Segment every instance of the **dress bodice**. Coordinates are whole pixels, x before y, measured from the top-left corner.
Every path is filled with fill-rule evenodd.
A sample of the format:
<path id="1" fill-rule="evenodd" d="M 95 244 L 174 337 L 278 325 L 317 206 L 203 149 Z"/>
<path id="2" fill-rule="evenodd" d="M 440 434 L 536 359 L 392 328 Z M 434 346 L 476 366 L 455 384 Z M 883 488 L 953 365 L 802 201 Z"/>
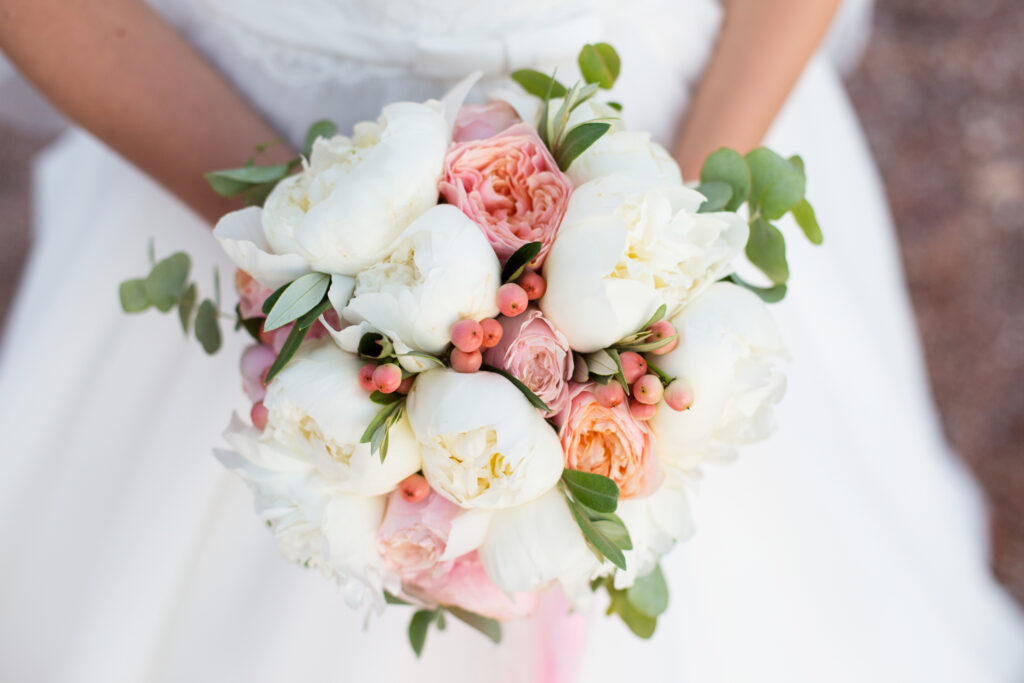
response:
<path id="1" fill-rule="evenodd" d="M 400 99 L 424 99 L 440 95 L 446 87 L 472 70 L 482 70 L 486 76 L 475 96 L 484 97 L 487 90 L 517 68 L 557 69 L 571 81 L 575 56 L 584 43 L 604 40 L 613 44 L 623 57 L 623 75 L 612 96 L 625 105 L 625 116 L 631 126 L 652 131 L 657 138 L 668 139 L 713 45 L 721 12 L 716 0 L 519 0 L 513 3 L 500 0 L 154 0 L 153 4 L 211 59 L 289 139 L 296 143 L 312 119 L 333 118 L 344 131 L 357 121 L 375 118 L 382 105 Z"/>

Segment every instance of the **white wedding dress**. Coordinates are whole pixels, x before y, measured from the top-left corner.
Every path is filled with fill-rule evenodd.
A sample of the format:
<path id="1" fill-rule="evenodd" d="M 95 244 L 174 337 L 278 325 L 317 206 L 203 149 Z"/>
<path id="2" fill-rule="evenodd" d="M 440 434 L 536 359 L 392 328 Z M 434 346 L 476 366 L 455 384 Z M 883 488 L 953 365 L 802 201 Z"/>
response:
<path id="1" fill-rule="evenodd" d="M 161 255 L 183 248 L 193 254 L 207 293 L 213 265 L 232 272 L 204 225 L 165 192 L 84 133 L 70 131 L 42 156 L 36 167 L 36 241 L 0 357 L 0 680 L 12 682 L 543 681 L 611 681 L 774 682 L 863 681 L 980 683 L 1024 680 L 1024 630 L 1015 607 L 989 575 L 983 508 L 974 485 L 945 444 L 931 403 L 883 194 L 860 131 L 831 62 L 819 57 L 810 65 L 767 141 L 774 149 L 803 155 L 826 243 L 814 249 L 788 224 L 792 293 L 775 311 L 794 358 L 774 438 L 744 451 L 737 463 L 710 467 L 693 505 L 697 534 L 666 558 L 672 601 L 651 642 L 635 639 L 616 619 L 590 618 L 582 645 L 550 618 L 509 625 L 500 648 L 457 623 L 430 637 L 422 660 L 414 660 L 406 641 L 407 610 L 395 609 L 365 625 L 329 583 L 282 560 L 251 506 L 250 493 L 211 456 L 232 409 L 242 404 L 236 361 L 246 339 L 232 334 L 218 356 L 207 358 L 168 315 L 124 316 L 116 303 L 119 280 L 145 273 L 149 237 Z M 722 12 L 711 0 L 591 2 L 571 0 L 164 0 L 158 6 L 294 143 L 312 119 L 332 116 L 344 130 L 392 100 L 434 97 L 466 70 L 483 68 L 492 78 L 512 68 L 570 62 L 582 43 L 606 38 L 623 54 L 622 78 L 615 92 L 630 125 L 668 140 L 713 44 Z"/>

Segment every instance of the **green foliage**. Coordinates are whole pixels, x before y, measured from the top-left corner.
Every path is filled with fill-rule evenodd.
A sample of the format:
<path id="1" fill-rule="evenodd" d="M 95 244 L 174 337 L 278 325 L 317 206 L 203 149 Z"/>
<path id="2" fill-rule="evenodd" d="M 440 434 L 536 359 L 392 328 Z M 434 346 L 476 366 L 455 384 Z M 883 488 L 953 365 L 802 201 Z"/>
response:
<path id="1" fill-rule="evenodd" d="M 756 217 L 750 223 L 750 234 L 746 248 L 746 253 L 751 262 L 763 271 L 775 285 L 781 285 L 787 283 L 789 272 L 785 250 L 785 240 L 781 233 L 776 227 L 760 217 Z"/>
<path id="2" fill-rule="evenodd" d="M 568 469 L 563 470 L 562 479 L 573 499 L 597 512 L 609 513 L 616 512 L 619 496 L 619 489 L 612 479 L 598 474 Z"/>
<path id="3" fill-rule="evenodd" d="M 122 308 L 126 313 L 135 313 L 144 311 L 149 308 L 151 304 L 146 292 L 144 279 L 131 279 L 121 283 L 119 289 L 119 295 Z"/>
<path id="4" fill-rule="evenodd" d="M 536 97 L 543 99 L 563 97 L 567 91 L 566 87 L 552 76 L 530 69 L 522 69 L 512 73 L 510 77 L 528 93 Z"/>
<path id="5" fill-rule="evenodd" d="M 178 306 L 179 310 L 179 320 L 186 336 L 188 335 L 190 326 L 191 318 L 198 296 L 196 284 L 193 281 L 186 289 L 180 298 Z"/>
<path id="6" fill-rule="evenodd" d="M 555 157 L 560 169 L 564 171 L 568 170 L 574 160 L 610 129 L 611 124 L 603 122 L 587 122 L 574 127 L 567 133 L 556 148 Z"/>
<path id="7" fill-rule="evenodd" d="M 244 329 L 249 334 L 252 339 L 258 343 L 262 343 L 260 336 L 264 319 L 259 317 L 249 318 L 243 318 L 241 310 L 240 304 L 236 304 L 235 311 L 236 321 L 235 326 L 235 330 Z"/>
<path id="8" fill-rule="evenodd" d="M 776 303 L 780 301 L 784 298 L 787 291 L 787 284 L 777 285 L 770 288 L 761 288 L 747 282 L 734 273 L 725 279 L 735 284 L 748 289 L 760 297 L 765 303 Z M 650 369 L 650 362 L 648 366 Z"/>
<path id="9" fill-rule="evenodd" d="M 439 612 L 442 619 L 445 611 L 476 630 L 488 638 L 495 643 L 500 643 L 502 636 L 502 632 L 500 623 L 493 619 L 453 606 L 447 606 Z"/>
<path id="10" fill-rule="evenodd" d="M 733 188 L 724 182 L 720 181 L 712 181 L 703 183 L 695 189 L 707 199 L 699 208 L 698 213 L 707 213 L 721 211 L 725 210 L 729 204 L 733 196 Z"/>
<path id="11" fill-rule="evenodd" d="M 241 196 L 248 206 L 261 206 L 276 184 L 289 175 L 294 167 L 299 163 L 298 158 L 286 164 L 256 166 L 251 158 L 247 165 L 238 168 L 213 171 L 204 174 L 204 178 L 216 193 L 224 197 L 234 197 Z"/>
<path id="12" fill-rule="evenodd" d="M 630 387 L 625 378 L 625 377 L 620 355 L 617 349 L 613 348 L 609 348 L 604 350 L 615 363 L 616 369 L 615 377 L 620 384 L 628 396 L 630 392 Z"/>
<path id="13" fill-rule="evenodd" d="M 389 433 L 391 428 L 402 418 L 404 406 L 404 396 L 398 395 L 398 399 L 385 405 L 371 421 L 360 439 L 360 443 L 368 443 L 371 447 L 371 453 L 378 453 L 382 463 L 386 458 L 389 444 Z"/>
<path id="14" fill-rule="evenodd" d="M 265 331 L 271 331 L 296 320 L 319 305 L 325 299 L 330 283 L 330 276 L 323 273 L 308 273 L 295 280 L 282 291 L 269 311 L 264 326 Z"/>
<path id="15" fill-rule="evenodd" d="M 608 591 L 611 601 L 608 610 L 608 614 L 617 614 L 632 632 L 640 638 L 647 639 L 651 637 L 655 631 L 657 624 L 657 617 L 646 614 L 635 606 L 629 599 L 627 592 L 615 589 L 609 585 Z"/>
<path id="16" fill-rule="evenodd" d="M 768 220 L 777 220 L 794 207 L 804 196 L 806 180 L 801 166 L 791 162 L 766 148 L 758 148 L 748 153 L 745 158 L 751 174 L 750 206 Z"/>
<path id="17" fill-rule="evenodd" d="M 293 326 L 278 355 L 268 370 L 264 383 L 267 384 L 285 367 L 299 349 L 308 332 L 308 327 L 305 328 L 298 325 Z"/>
<path id="18" fill-rule="evenodd" d="M 412 617 L 408 629 L 408 635 L 411 646 L 417 657 L 421 655 L 430 625 L 436 620 L 438 612 L 431 610 L 420 609 L 415 612 Z"/>
<path id="19" fill-rule="evenodd" d="M 590 84 L 595 84 L 605 90 L 611 89 L 619 75 L 621 64 L 619 56 L 611 45 L 603 43 L 588 44 L 583 47 L 578 57 L 578 64 L 585 81 Z"/>
<path id="20" fill-rule="evenodd" d="M 710 155 L 703 164 L 700 175 L 702 186 L 714 183 L 723 183 L 731 188 L 731 195 L 724 205 L 724 211 L 735 211 L 747 200 L 751 185 L 751 173 L 747 162 L 742 155 L 735 151 L 727 148 L 721 148 Z"/>
<path id="21" fill-rule="evenodd" d="M 147 298 L 152 305 L 162 312 L 167 312 L 176 305 L 179 299 L 184 293 L 191 265 L 191 258 L 185 252 L 177 252 L 157 263 L 143 282 Z"/>
<path id="22" fill-rule="evenodd" d="M 626 590 L 628 601 L 642 613 L 652 617 L 656 617 L 665 612 L 668 606 L 669 594 L 668 587 L 659 564 L 653 571 L 646 575 L 637 578 L 633 585 Z"/>
<path id="23" fill-rule="evenodd" d="M 792 208 L 791 212 L 795 220 L 804 233 L 807 238 L 812 244 L 819 245 L 823 243 L 823 236 L 814 211 L 812 207 L 806 199 L 802 199 Z"/>
<path id="24" fill-rule="evenodd" d="M 542 242 L 530 242 L 517 249 L 509 258 L 502 270 L 502 283 L 506 283 L 513 282 L 521 276 L 528 265 L 531 262 L 538 256 L 543 246 Z"/>
<path id="25" fill-rule="evenodd" d="M 313 145 L 317 139 L 321 137 L 329 139 L 336 135 L 338 131 L 338 127 L 333 121 L 327 120 L 320 120 L 313 123 L 307 131 L 304 141 L 304 154 L 308 159 L 311 154 Z"/>
<path id="26" fill-rule="evenodd" d="M 217 352 L 221 346 L 222 340 L 218 317 L 219 313 L 215 303 L 209 299 L 205 299 L 200 305 L 197 312 L 195 322 L 195 335 L 206 353 L 211 355 Z"/>
<path id="27" fill-rule="evenodd" d="M 421 656 L 431 624 L 436 625 L 439 630 L 443 631 L 446 627 L 445 615 L 449 614 L 481 633 L 495 643 L 500 643 L 502 635 L 501 626 L 498 621 L 454 606 L 440 606 L 435 609 L 417 609 L 412 615 L 408 629 L 408 633 L 410 644 L 417 657 Z M 389 593 L 385 592 L 385 601 L 389 604 L 402 605 L 412 604 Z"/>
<path id="28" fill-rule="evenodd" d="M 502 376 L 519 389 L 534 407 L 544 411 L 550 414 L 552 412 L 549 406 L 520 380 L 511 374 L 501 369 L 487 365 L 482 365 L 481 370 L 498 374 Z"/>

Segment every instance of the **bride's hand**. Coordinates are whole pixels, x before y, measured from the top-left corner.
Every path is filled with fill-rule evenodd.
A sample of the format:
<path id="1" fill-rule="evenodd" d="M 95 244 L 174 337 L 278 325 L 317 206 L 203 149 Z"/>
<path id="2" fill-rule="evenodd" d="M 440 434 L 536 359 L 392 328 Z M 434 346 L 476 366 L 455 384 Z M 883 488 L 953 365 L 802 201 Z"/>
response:
<path id="1" fill-rule="evenodd" d="M 0 0 L 0 47 L 29 79 L 62 111 L 171 190 L 210 222 L 237 205 L 214 194 L 201 177 L 206 170 L 235 167 L 251 155 L 256 144 L 277 138 L 277 134 L 178 34 L 141 0 Z M 281 145 L 266 151 L 275 161 L 284 161 L 293 155 Z"/>
<path id="2" fill-rule="evenodd" d="M 725 146 L 745 152 L 759 145 L 807 62 L 821 41 L 841 0 L 726 0 L 723 27 L 710 62 L 687 115 L 680 127 L 674 153 L 686 180 L 697 180 L 703 160 L 716 149 Z"/>

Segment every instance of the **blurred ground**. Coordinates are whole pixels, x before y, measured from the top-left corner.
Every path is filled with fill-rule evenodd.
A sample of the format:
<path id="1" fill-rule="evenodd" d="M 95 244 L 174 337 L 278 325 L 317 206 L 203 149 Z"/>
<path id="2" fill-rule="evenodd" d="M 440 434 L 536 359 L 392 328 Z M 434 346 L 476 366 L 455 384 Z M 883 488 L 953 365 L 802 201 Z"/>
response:
<path id="1" fill-rule="evenodd" d="M 1024 2 L 1012 0 L 878 0 L 873 39 L 863 64 L 848 84 L 886 182 L 904 253 L 904 259 L 936 396 L 949 437 L 983 483 L 992 502 L 996 572 L 1024 603 L 1024 38 Z M 0 214 L 4 241 L 0 253 L 0 321 L 5 315 L 28 243 L 28 160 L 46 139 L 28 139 L 0 126 Z"/>

